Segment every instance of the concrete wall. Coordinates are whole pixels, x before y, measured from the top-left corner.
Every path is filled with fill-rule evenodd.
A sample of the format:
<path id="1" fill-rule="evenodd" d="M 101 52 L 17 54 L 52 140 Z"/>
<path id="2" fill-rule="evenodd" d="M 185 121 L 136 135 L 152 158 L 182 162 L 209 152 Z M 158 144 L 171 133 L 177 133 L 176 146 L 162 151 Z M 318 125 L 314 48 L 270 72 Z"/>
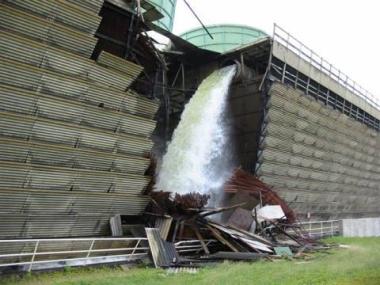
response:
<path id="1" fill-rule="evenodd" d="M 265 138 L 261 145 L 262 152 L 259 156 L 258 175 L 265 182 L 274 187 L 278 192 L 299 214 L 301 218 L 310 213 L 312 219 L 327 219 L 369 217 L 380 216 L 380 136 L 376 131 L 321 103 L 293 88 L 279 83 L 274 83 L 269 92 L 270 99 Z"/>
<path id="2" fill-rule="evenodd" d="M 341 234 L 346 237 L 369 237 L 380 236 L 380 218 L 364 218 L 362 219 L 343 219 L 342 221 L 341 230 Z"/>

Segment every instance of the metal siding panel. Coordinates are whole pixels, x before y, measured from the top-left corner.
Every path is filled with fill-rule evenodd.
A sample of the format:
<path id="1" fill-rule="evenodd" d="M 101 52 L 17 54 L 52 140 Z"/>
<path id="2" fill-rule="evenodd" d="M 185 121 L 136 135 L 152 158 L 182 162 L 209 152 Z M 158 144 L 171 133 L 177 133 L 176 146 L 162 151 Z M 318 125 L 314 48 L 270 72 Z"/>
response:
<path id="1" fill-rule="evenodd" d="M 97 39 L 89 35 L 48 20 L 28 14 L 16 9 L 0 4 L 0 27 L 1 27 L 7 30 L 22 34 L 28 37 L 54 45 L 88 57 L 90 57 L 97 42 Z"/>
<path id="2" fill-rule="evenodd" d="M 378 192 L 380 183 L 380 156 L 377 150 L 380 143 L 378 133 L 361 124 L 357 124 L 354 120 L 339 112 L 330 108 L 292 88 L 287 87 L 281 84 L 274 84 L 270 92 L 271 96 L 266 137 L 261 147 L 263 149 L 259 161 L 260 165 L 257 173 L 264 181 L 277 189 L 280 196 L 289 202 L 295 201 L 294 209 L 303 215 L 310 211 L 314 217 L 320 215 L 324 218 L 339 218 L 349 216 L 359 216 L 364 212 L 374 213 L 378 211 Z"/>
<path id="3" fill-rule="evenodd" d="M 127 74 L 133 77 L 133 78 L 137 78 L 139 76 L 143 69 L 143 67 L 126 60 L 113 55 L 107 52 L 103 51 L 102 51 L 99 56 L 97 60 L 98 63 L 100 64 L 119 71 L 125 74 Z"/>
<path id="4" fill-rule="evenodd" d="M 6 84 L 16 87 L 13 89 L 22 88 L 35 91 L 37 97 L 39 93 L 55 96 L 73 100 L 72 99 L 98 106 L 102 103 L 105 108 L 111 108 L 115 110 L 120 110 L 152 119 L 158 108 L 158 102 L 144 98 L 133 91 L 123 92 L 113 89 L 106 88 L 94 85 L 87 81 L 78 79 L 74 77 L 65 75 L 24 64 L 5 58 L 0 57 L 2 63 L 0 66 L 0 84 Z M 9 89 L 10 93 L 13 91 L 11 87 L 0 87 Z M 103 95 L 107 93 L 107 98 Z"/>
<path id="5" fill-rule="evenodd" d="M 87 33 L 91 34 L 95 33 L 102 18 L 94 13 L 94 12 L 80 8 L 81 7 L 64 1 L 58 0 L 54 1 L 50 0 L 5 0 L 5 3 L 8 3 L 37 14 L 45 18 L 53 19 L 58 22 L 80 30 Z"/>
<path id="6" fill-rule="evenodd" d="M 99 13 L 100 10 L 103 4 L 104 0 L 80 0 L 82 1 L 74 0 L 65 0 L 68 2 L 78 6 L 85 10 L 87 10 L 92 12 L 96 14 Z"/>
<path id="7" fill-rule="evenodd" d="M 0 98 L 3 102 L 0 114 L 0 231 L 0 237 L 50 237 L 104 235 L 109 233 L 109 217 L 115 214 L 140 215 L 150 200 L 142 192 L 151 179 L 143 175 L 151 160 L 142 157 L 148 155 L 153 143 L 148 137 L 156 126 L 152 119 L 158 108 L 158 102 L 147 99 L 130 90 L 123 92 L 141 72 L 143 67 L 113 57 L 112 64 L 123 62 L 130 72 L 126 75 L 118 63 L 112 67 L 99 64 L 85 58 L 91 55 L 97 40 L 88 34 L 94 33 L 100 20 L 96 14 L 103 4 L 102 0 L 65 1 L 5 0 L 0 7 L 0 35 L 2 39 L 0 43 Z"/>

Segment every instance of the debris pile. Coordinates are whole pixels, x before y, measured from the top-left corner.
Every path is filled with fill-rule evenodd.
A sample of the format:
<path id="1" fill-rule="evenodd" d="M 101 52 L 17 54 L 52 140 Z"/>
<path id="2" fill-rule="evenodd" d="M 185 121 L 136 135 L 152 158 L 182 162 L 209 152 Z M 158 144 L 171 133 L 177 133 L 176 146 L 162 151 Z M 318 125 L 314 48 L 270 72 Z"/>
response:
<path id="1" fill-rule="evenodd" d="M 239 168 L 235 170 L 234 174 L 226 184 L 225 187 L 225 192 L 230 193 L 246 192 L 253 196 L 257 199 L 259 199 L 262 204 L 276 205 L 280 205 L 285 214 L 288 223 L 291 224 L 295 222 L 296 218 L 295 214 L 291 208 L 272 190 L 264 183 L 257 178 Z"/>
<path id="2" fill-rule="evenodd" d="M 279 196 L 266 185 L 255 177 L 238 168 L 225 186 L 225 195 L 231 195 L 248 194 L 256 204 L 253 209 L 247 209 L 248 201 L 227 206 L 210 208 L 206 206 L 210 196 L 197 193 L 191 193 L 184 195 L 176 195 L 172 199 L 169 192 L 152 192 L 153 201 L 146 213 L 148 217 L 148 223 L 151 227 L 146 230 L 152 257 L 156 266 L 167 268 L 171 267 L 194 266 L 226 259 L 233 260 L 256 260 L 262 258 L 271 260 L 283 257 L 300 257 L 307 256 L 307 252 L 327 248 L 322 243 L 311 238 L 303 232 L 301 228 L 295 224 L 296 215 Z"/>
<path id="3" fill-rule="evenodd" d="M 189 210 L 194 209 L 200 209 L 206 206 L 210 197 L 210 195 L 197 193 L 190 193 L 188 194 L 180 195 L 176 193 L 174 199 L 174 203 L 178 209 L 187 209 Z"/>

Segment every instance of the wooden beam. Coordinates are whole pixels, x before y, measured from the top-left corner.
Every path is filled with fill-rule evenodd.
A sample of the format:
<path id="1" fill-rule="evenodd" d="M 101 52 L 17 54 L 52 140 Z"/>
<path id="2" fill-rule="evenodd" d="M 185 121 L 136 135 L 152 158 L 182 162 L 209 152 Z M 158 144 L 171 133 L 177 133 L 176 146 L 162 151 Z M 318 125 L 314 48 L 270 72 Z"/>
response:
<path id="1" fill-rule="evenodd" d="M 225 245 L 235 252 L 241 252 L 232 245 L 229 241 L 224 238 L 223 237 L 220 232 L 216 229 L 210 226 L 211 225 L 206 225 L 207 227 L 215 237 L 218 240 L 223 244 Z"/>
<path id="2" fill-rule="evenodd" d="M 203 238 L 198 229 L 196 226 L 192 226 L 192 228 L 198 239 L 199 239 L 202 246 L 202 247 L 207 255 L 211 254 L 210 253 L 209 248 L 208 250 L 207 246 L 204 241 Z"/>

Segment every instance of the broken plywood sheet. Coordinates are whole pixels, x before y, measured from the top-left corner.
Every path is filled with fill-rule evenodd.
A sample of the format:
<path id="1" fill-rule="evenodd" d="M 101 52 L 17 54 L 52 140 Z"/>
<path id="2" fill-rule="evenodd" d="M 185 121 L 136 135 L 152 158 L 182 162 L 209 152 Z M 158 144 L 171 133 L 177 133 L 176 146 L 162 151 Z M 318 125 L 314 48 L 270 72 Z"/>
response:
<path id="1" fill-rule="evenodd" d="M 121 236 L 123 236 L 123 233 L 121 221 L 121 216 L 118 214 L 110 218 L 110 222 L 111 232 L 112 236 L 116 237 Z"/>
<path id="2" fill-rule="evenodd" d="M 173 220 L 173 218 L 169 216 L 164 216 L 166 217 L 160 217 L 156 218 L 155 223 L 155 227 L 159 229 L 161 237 L 164 240 L 166 240 L 169 233 L 170 228 Z"/>
<path id="3" fill-rule="evenodd" d="M 242 241 L 250 247 L 254 249 L 270 253 L 274 252 L 268 246 L 263 243 L 246 238 L 242 237 L 239 236 L 238 239 Z"/>
<path id="4" fill-rule="evenodd" d="M 228 224 L 230 224 L 237 227 L 238 228 L 249 231 L 250 228 L 254 219 L 253 218 L 251 211 L 241 208 L 237 208 L 232 214 L 228 220 Z"/>
<path id="5" fill-rule="evenodd" d="M 230 236 L 235 239 L 238 239 L 246 244 L 250 247 L 254 249 L 259 250 L 266 252 L 274 252 L 271 250 L 271 246 L 262 242 L 255 240 L 249 236 L 240 232 L 236 230 L 224 227 L 225 226 L 218 225 L 214 223 L 209 223 L 209 224 Z"/>
<path id="6" fill-rule="evenodd" d="M 281 219 L 285 219 L 286 218 L 285 214 L 282 209 L 281 206 L 277 205 L 268 205 L 261 208 L 257 211 L 257 218 L 259 222 L 271 220 Z"/>
<path id="7" fill-rule="evenodd" d="M 145 228 L 147 236 L 150 249 L 151 250 L 152 258 L 156 268 L 165 267 L 170 267 L 178 261 L 178 256 L 174 244 L 167 242 L 162 239 L 160 234 L 160 230 L 156 228 Z"/>

